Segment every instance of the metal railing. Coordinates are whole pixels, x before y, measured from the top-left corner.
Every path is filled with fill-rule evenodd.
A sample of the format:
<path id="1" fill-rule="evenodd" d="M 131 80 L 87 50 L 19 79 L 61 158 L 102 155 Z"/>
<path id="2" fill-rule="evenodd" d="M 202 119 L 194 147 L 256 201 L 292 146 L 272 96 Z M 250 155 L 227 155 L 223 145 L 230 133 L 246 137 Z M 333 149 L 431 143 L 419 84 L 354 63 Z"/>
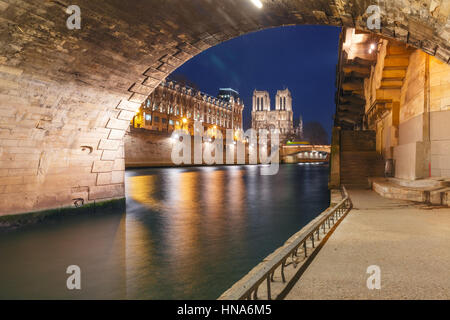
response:
<path id="1" fill-rule="evenodd" d="M 341 192 L 342 200 L 333 207 L 326 210 L 311 223 L 295 235 L 280 248 L 266 258 L 263 262 L 219 297 L 219 300 L 245 300 L 258 299 L 258 290 L 262 291 L 260 288 L 265 281 L 266 285 L 265 288 L 267 299 L 271 300 L 274 295 L 272 291 L 272 287 L 275 282 L 275 274 L 279 272 L 282 284 L 280 292 L 276 294 L 275 299 L 280 298 L 287 286 L 292 280 L 297 281 L 295 275 L 287 281 L 286 273 L 287 267 L 291 266 L 296 270 L 291 270 L 290 274 L 296 274 L 298 264 L 304 264 L 322 241 L 330 232 L 337 223 L 352 209 L 353 205 L 349 196 L 344 186 L 341 186 Z M 303 257 L 303 261 L 299 260 Z"/>

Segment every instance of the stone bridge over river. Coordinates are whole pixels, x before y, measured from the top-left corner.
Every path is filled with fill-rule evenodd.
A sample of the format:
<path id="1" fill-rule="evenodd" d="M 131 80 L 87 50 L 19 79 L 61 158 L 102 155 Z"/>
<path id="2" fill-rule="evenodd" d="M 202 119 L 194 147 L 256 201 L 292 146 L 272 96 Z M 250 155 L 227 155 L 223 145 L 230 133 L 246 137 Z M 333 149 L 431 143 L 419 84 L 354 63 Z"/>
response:
<path id="1" fill-rule="evenodd" d="M 234 0 L 209 1 L 169 0 L 162 1 L 118 0 L 99 1 L 79 0 L 77 4 L 81 10 L 81 29 L 69 30 L 66 26 L 68 2 L 62 1 L 13 0 L 0 0 L 1 29 L 0 47 L 0 214 L 4 215 L 73 206 L 74 199 L 83 199 L 84 204 L 124 198 L 124 147 L 123 138 L 133 116 L 147 96 L 174 70 L 192 57 L 213 46 L 246 33 L 286 25 L 315 24 L 350 27 L 367 31 L 368 5 L 377 4 L 381 7 L 381 29 L 375 31 L 381 36 L 394 39 L 421 49 L 448 64 L 450 56 L 450 25 L 448 21 L 450 2 L 432 0 L 401 0 L 379 1 L 355 0 L 265 0 L 262 9 L 256 8 L 250 1 Z"/>

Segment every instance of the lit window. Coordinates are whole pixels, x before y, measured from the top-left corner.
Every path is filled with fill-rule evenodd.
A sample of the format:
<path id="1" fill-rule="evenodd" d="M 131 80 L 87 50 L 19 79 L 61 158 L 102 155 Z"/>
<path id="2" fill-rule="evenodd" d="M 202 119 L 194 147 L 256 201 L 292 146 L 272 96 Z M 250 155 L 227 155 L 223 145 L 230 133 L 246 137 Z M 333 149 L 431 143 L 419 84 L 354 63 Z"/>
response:
<path id="1" fill-rule="evenodd" d="M 169 120 L 169 125 L 174 125 L 174 121 L 173 120 Z"/>

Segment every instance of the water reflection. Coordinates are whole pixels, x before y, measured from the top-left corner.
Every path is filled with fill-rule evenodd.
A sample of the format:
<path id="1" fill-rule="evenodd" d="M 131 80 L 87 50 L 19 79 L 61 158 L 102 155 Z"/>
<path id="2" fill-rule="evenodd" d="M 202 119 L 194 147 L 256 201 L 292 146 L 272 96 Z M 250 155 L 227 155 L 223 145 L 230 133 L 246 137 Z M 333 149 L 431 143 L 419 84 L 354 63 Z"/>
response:
<path id="1" fill-rule="evenodd" d="M 294 165 L 281 166 L 278 176 L 260 176 L 258 166 L 211 167 L 202 168 L 143 170 L 128 172 L 128 184 L 131 191 L 128 203 L 128 218 L 150 230 L 155 246 L 153 256 L 157 263 L 148 268 L 147 276 L 157 278 L 156 284 L 128 283 L 128 287 L 142 288 L 139 298 L 182 298 L 209 299 L 216 298 L 226 289 L 239 279 L 263 258 L 279 246 L 289 237 L 327 207 L 329 200 L 327 186 L 328 168 L 321 166 L 302 167 Z M 136 181 L 141 182 L 142 176 L 152 176 L 152 186 L 145 188 L 135 188 Z M 140 258 L 140 254 L 127 257 L 131 260 Z M 128 233 L 134 232 L 130 224 L 127 228 Z M 148 203 L 153 203 L 156 207 L 148 207 Z M 146 195 L 134 195 L 143 191 Z"/>
<path id="2" fill-rule="evenodd" d="M 77 298 L 182 299 L 214 299 L 244 275 L 263 258 L 279 246 L 289 237 L 327 207 L 329 200 L 327 187 L 328 167 L 312 166 L 283 165 L 276 176 L 260 176 L 258 166 L 247 166 L 153 169 L 127 171 L 127 214 L 111 214 L 77 217 L 56 223 L 36 226 L 0 235 L 0 298 Z M 65 270 L 71 264 L 78 264 L 82 270 L 82 291 L 76 292 L 67 290 L 65 284 L 67 277 Z"/>

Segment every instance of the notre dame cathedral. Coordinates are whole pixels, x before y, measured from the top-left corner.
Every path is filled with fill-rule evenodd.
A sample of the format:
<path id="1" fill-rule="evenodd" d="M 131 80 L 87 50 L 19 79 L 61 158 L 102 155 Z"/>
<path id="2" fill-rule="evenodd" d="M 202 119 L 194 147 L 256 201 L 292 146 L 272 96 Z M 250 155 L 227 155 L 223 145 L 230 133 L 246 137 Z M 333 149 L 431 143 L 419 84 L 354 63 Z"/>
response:
<path id="1" fill-rule="evenodd" d="M 275 110 L 271 110 L 270 99 L 269 93 L 266 91 L 260 91 L 254 90 L 253 97 L 252 120 L 252 129 L 280 129 L 280 138 L 283 139 L 288 137 L 294 133 L 292 103 L 292 97 L 289 89 L 284 90 L 278 90 L 275 99 Z"/>

